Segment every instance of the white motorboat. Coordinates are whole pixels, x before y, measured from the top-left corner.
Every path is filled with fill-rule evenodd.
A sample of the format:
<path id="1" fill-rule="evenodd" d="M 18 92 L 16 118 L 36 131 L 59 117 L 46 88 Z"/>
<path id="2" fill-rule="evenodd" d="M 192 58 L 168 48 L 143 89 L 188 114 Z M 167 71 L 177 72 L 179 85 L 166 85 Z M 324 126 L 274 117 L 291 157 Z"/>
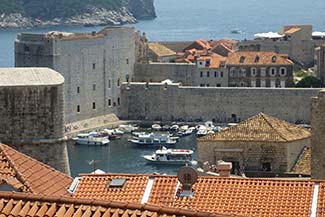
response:
<path id="1" fill-rule="evenodd" d="M 130 133 L 134 131 L 139 129 L 139 127 L 134 126 L 130 124 L 131 125 L 126 125 L 122 124 L 124 125 L 119 125 L 118 129 L 121 131 L 125 132 L 126 133 Z"/>
<path id="2" fill-rule="evenodd" d="M 114 128 L 113 134 L 116 135 L 123 135 L 124 133 L 124 131 L 120 130 L 122 129 L 117 128 L 115 130 Z"/>
<path id="3" fill-rule="evenodd" d="M 107 145 L 110 141 L 107 136 L 101 136 L 96 132 L 90 132 L 92 133 L 88 133 L 78 134 L 77 137 L 73 138 L 73 140 L 77 143 L 75 144 L 86 145 Z"/>
<path id="4" fill-rule="evenodd" d="M 161 128 L 161 125 L 157 124 L 153 124 L 152 127 L 152 129 L 157 130 L 161 130 L 162 126 Z"/>
<path id="5" fill-rule="evenodd" d="M 188 128 L 186 130 L 180 129 L 177 133 L 178 136 L 187 136 L 192 134 L 193 132 L 193 130 Z"/>
<path id="6" fill-rule="evenodd" d="M 177 125 L 172 125 L 170 128 L 170 130 L 177 131 L 179 128 L 179 126 Z"/>
<path id="7" fill-rule="evenodd" d="M 171 140 L 170 134 L 158 134 L 150 133 L 148 134 L 142 134 L 132 138 L 129 141 L 135 144 L 142 145 L 174 145 L 178 142 L 176 140 L 172 139 Z"/>
<path id="8" fill-rule="evenodd" d="M 151 163 L 164 164 L 183 164 L 196 165 L 198 161 L 193 160 L 192 155 L 193 155 L 193 151 L 189 149 L 168 149 L 165 147 L 161 147 L 161 148 L 157 150 L 151 155 L 147 155 L 143 156 L 144 159 Z"/>
<path id="9" fill-rule="evenodd" d="M 197 136 L 199 137 L 204 136 L 208 134 L 208 130 L 203 128 L 199 129 L 197 132 Z"/>

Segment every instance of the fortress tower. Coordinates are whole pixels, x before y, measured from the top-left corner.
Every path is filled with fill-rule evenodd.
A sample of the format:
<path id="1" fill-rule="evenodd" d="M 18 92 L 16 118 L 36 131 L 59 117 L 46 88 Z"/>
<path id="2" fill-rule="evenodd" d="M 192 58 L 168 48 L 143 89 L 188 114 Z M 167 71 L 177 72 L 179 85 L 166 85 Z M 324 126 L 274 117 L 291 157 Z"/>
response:
<path id="1" fill-rule="evenodd" d="M 57 169 L 68 174 L 70 173 L 67 150 L 63 131 L 64 115 L 64 78 L 57 72 L 48 68 L 0 68 L 0 142 L 15 147 L 16 149 Z"/>

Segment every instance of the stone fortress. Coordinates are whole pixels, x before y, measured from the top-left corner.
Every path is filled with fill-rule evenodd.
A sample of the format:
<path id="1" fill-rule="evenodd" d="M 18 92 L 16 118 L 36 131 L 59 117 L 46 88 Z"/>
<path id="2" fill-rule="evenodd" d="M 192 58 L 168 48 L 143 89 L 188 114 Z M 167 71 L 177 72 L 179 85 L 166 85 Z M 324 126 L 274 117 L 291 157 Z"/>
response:
<path id="1" fill-rule="evenodd" d="M 99 32 L 85 33 L 67 33 L 53 32 L 45 34 L 29 34 L 22 33 L 18 35 L 15 44 L 15 63 L 16 67 L 49 67 L 61 73 L 65 79 L 65 123 L 70 123 L 82 120 L 113 113 L 117 114 L 121 103 L 120 92 L 120 87 L 123 82 L 133 79 L 134 64 L 142 59 L 144 50 L 141 46 L 143 38 L 132 28 L 106 28 Z"/>
<path id="2" fill-rule="evenodd" d="M 52 69 L 46 68 L 0 68 L 0 115 L 1 119 L 0 134 L 0 142 L 13 145 L 15 148 L 68 174 L 70 174 L 68 156 L 63 130 L 64 118 L 64 79 L 62 75 Z"/>

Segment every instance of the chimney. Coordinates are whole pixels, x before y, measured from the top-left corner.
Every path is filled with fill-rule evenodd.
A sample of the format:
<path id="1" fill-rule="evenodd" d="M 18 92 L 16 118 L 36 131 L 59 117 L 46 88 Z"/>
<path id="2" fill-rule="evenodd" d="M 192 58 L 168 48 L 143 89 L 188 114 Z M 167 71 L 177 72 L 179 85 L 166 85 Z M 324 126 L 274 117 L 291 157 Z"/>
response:
<path id="1" fill-rule="evenodd" d="M 92 31 L 92 36 L 95 36 L 96 35 L 96 31 Z"/>
<path id="2" fill-rule="evenodd" d="M 218 164 L 217 169 L 220 176 L 221 177 L 230 177 L 230 173 L 232 168 L 232 164 L 231 162 L 227 162 L 222 161 L 218 162 Z"/>

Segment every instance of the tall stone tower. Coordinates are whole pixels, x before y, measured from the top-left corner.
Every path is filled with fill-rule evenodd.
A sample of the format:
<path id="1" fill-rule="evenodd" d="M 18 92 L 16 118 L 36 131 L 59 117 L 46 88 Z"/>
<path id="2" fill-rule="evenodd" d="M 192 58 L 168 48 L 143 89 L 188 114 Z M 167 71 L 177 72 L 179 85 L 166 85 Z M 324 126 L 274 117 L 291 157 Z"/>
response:
<path id="1" fill-rule="evenodd" d="M 312 134 L 311 143 L 312 157 L 311 172 L 312 178 L 317 179 L 325 179 L 325 88 L 319 92 L 318 96 L 312 99 L 312 111 L 311 118 Z"/>
<path id="2" fill-rule="evenodd" d="M 64 77 L 57 72 L 48 68 L 0 68 L 0 142 L 14 147 L 18 150 L 39 160 L 65 173 L 70 174 L 67 149 L 65 141 L 63 129 L 64 119 Z"/>

